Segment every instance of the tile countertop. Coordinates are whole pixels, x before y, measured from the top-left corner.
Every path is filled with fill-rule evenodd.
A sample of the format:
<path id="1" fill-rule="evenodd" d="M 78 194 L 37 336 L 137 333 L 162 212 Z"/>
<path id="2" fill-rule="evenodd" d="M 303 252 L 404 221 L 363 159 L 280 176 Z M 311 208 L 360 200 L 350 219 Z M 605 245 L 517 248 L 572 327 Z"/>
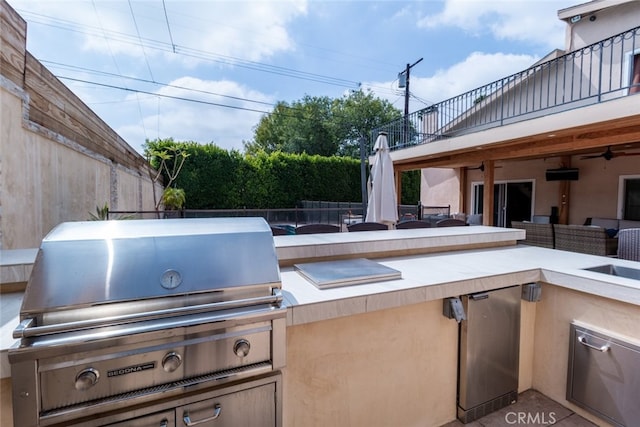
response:
<path id="1" fill-rule="evenodd" d="M 16 283 L 26 282 L 31 272 L 32 266 L 38 251 L 37 247 L 36 249 L 26 249 L 4 250 L 0 251 L 0 286 Z"/>
<path id="2" fill-rule="evenodd" d="M 615 259 L 523 245 L 508 247 L 375 259 L 380 264 L 401 271 L 403 278 L 375 283 L 320 290 L 304 278 L 291 267 L 281 268 L 281 276 L 285 301 L 289 306 L 287 324 L 294 325 L 400 306 L 495 289 L 512 285 L 540 281 L 633 304 L 640 305 L 640 281 L 583 270 L 588 267 L 613 264 L 640 269 L 640 263 Z"/>
<path id="3" fill-rule="evenodd" d="M 524 230 L 477 226 L 434 229 L 400 230 L 292 236 L 275 236 L 274 241 L 280 262 L 282 287 L 285 302 L 288 307 L 287 324 L 294 325 L 400 306 L 530 282 L 539 281 L 640 305 L 640 281 L 582 270 L 582 269 L 611 263 L 640 269 L 640 263 L 602 257 L 514 244 L 524 238 Z M 293 269 L 295 263 L 334 258 L 357 257 L 369 257 L 380 264 L 401 271 L 400 279 L 320 290 Z M 17 326 L 22 293 L 0 293 L 2 321 L 0 325 L 0 378 L 11 376 L 6 351 L 14 342 L 11 331 Z M 37 251 L 33 250 L 29 255 L 34 259 Z M 4 255 L 0 260 L 6 265 Z"/>
<path id="4" fill-rule="evenodd" d="M 519 230 L 493 227 L 473 226 L 404 230 L 378 231 L 297 236 L 278 236 L 274 238 L 281 266 L 281 279 L 285 302 L 289 306 L 287 324 L 294 325 L 351 315 L 519 284 L 540 281 L 634 304 L 640 305 L 640 281 L 582 270 L 587 268 L 611 263 L 640 269 L 640 263 L 578 253 L 514 244 L 525 237 Z M 361 256 L 402 272 L 400 279 L 320 290 L 294 270 L 293 265 L 310 261 Z"/>

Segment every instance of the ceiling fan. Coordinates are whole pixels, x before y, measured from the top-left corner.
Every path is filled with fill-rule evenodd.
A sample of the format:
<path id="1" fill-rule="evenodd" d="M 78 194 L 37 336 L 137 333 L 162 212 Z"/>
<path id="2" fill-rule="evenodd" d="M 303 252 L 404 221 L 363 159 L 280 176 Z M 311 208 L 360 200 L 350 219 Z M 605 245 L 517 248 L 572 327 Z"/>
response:
<path id="1" fill-rule="evenodd" d="M 476 167 L 467 167 L 467 170 L 479 170 L 482 172 L 484 172 L 485 168 L 484 162 L 482 162 L 481 165 L 480 165 Z M 503 166 L 494 166 L 494 168 L 500 168 Z"/>
<path id="2" fill-rule="evenodd" d="M 606 151 L 602 153 L 594 155 L 583 156 L 580 158 L 581 160 L 586 159 L 590 159 L 599 158 L 601 157 L 608 161 L 614 158 L 614 157 L 631 156 L 635 156 L 640 155 L 640 152 L 638 153 L 613 152 L 610 147 L 607 147 Z"/>

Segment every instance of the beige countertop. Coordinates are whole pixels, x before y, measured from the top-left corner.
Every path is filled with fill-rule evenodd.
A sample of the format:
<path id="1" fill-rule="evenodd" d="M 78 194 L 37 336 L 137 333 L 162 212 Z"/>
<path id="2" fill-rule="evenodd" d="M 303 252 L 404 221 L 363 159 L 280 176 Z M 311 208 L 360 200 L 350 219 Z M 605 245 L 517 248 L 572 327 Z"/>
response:
<path id="1" fill-rule="evenodd" d="M 4 250 L 0 251 L 0 284 L 3 288 L 8 287 L 15 283 L 21 283 L 26 282 L 30 274 L 38 249 L 26 249 Z"/>
<path id="2" fill-rule="evenodd" d="M 288 307 L 287 322 L 289 326 L 406 305 L 530 282 L 540 281 L 633 304 L 640 305 L 640 281 L 582 270 L 586 268 L 611 263 L 640 269 L 640 263 L 615 259 L 514 244 L 524 238 L 524 230 L 475 226 L 409 230 L 400 230 L 291 236 L 275 236 L 274 241 L 281 266 L 281 280 L 285 302 Z M 401 278 L 392 280 L 320 290 L 291 267 L 295 263 L 347 257 L 366 257 L 401 272 Z M 0 337 L 0 377 L 10 377 L 10 369 L 7 358 L 7 350 L 15 341 L 11 334 L 17 324 L 22 296 L 20 292 L 0 293 L 1 312 Z M 24 250 L 9 257 L 2 252 L 2 266 L 7 268 L 9 259 L 20 263 L 25 274 L 29 271 L 37 250 Z"/>
<path id="3" fill-rule="evenodd" d="M 284 298 L 290 307 L 288 314 L 288 325 L 294 325 L 444 298 L 494 289 L 512 285 L 540 281 L 640 306 L 640 281 L 582 270 L 586 268 L 610 263 L 640 269 L 640 263 L 615 259 L 523 245 L 507 247 L 376 259 L 379 264 L 401 271 L 403 278 L 375 283 L 320 290 L 291 267 L 281 269 Z"/>

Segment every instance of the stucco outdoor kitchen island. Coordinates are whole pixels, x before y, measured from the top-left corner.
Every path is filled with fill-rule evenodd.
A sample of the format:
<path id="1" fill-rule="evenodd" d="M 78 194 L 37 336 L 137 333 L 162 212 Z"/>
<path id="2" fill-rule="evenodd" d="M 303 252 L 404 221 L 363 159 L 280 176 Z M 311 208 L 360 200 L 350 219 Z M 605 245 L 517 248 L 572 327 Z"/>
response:
<path id="1" fill-rule="evenodd" d="M 443 315 L 443 299 L 451 297 L 530 283 L 541 283 L 541 299 L 536 302 L 521 301 L 518 392 L 534 389 L 599 425 L 609 424 L 566 399 L 570 325 L 579 322 L 610 333 L 629 342 L 640 343 L 640 281 L 584 269 L 609 264 L 639 269 L 640 263 L 516 244 L 525 237 L 523 230 L 475 226 L 409 230 L 397 230 L 274 237 L 281 273 L 283 295 L 287 306 L 286 366 L 283 370 L 283 426 L 440 426 L 456 419 L 459 324 Z M 401 278 L 320 290 L 296 270 L 293 265 L 314 262 L 365 258 L 400 272 Z M 7 408 L 7 371 L 3 369 L 3 413 Z"/>
<path id="2" fill-rule="evenodd" d="M 541 299 L 536 302 L 521 301 L 518 393 L 533 388 L 600 426 L 609 424 L 566 399 L 570 323 L 581 322 L 636 343 L 640 342 L 640 281 L 583 270 L 590 267 L 612 264 L 638 269 L 640 263 L 516 244 L 524 236 L 514 229 L 476 226 L 437 229 L 378 231 L 275 238 L 281 269 L 284 296 L 289 306 L 287 322 L 287 365 L 284 371 L 284 423 L 288 426 L 440 426 L 455 419 L 458 360 L 458 323 L 442 315 L 444 298 L 534 282 L 541 283 Z M 292 264 L 362 256 L 401 272 L 400 279 L 320 290 L 297 272 Z"/>

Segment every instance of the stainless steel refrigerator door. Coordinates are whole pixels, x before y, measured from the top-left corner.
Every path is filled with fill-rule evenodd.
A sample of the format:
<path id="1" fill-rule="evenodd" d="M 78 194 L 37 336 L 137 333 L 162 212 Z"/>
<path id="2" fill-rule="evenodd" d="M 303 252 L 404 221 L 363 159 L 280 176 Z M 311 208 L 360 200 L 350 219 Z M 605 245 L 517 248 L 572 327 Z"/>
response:
<path id="1" fill-rule="evenodd" d="M 460 323 L 459 391 L 459 406 L 465 410 L 470 409 L 496 398 L 517 390 L 518 385 L 521 290 L 519 285 L 483 293 L 466 295 L 461 298 L 468 318 Z"/>

